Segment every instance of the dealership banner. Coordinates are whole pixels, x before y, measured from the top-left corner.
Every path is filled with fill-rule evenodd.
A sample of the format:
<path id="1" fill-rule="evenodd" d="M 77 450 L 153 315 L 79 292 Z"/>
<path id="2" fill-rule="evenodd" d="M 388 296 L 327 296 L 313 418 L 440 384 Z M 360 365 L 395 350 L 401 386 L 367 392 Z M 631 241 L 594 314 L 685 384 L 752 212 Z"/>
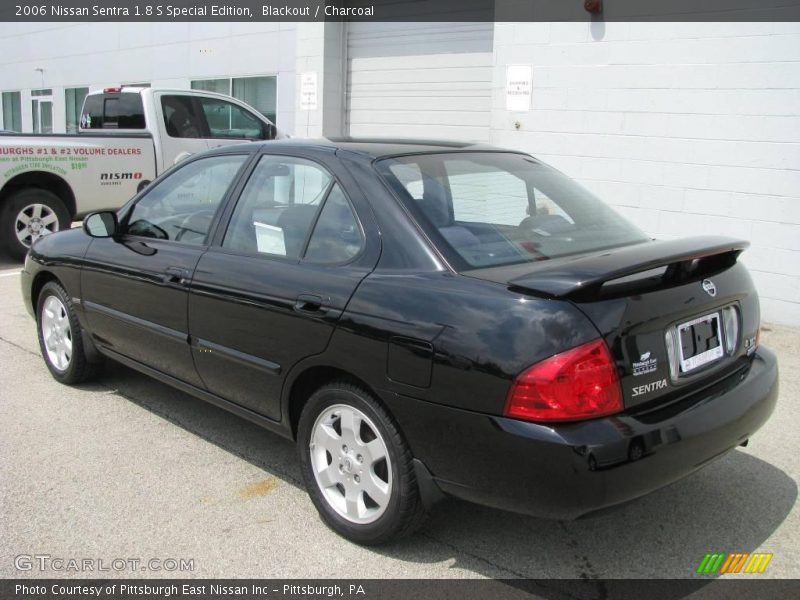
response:
<path id="1" fill-rule="evenodd" d="M 198 579 L 100 580 L 78 579 L 0 579 L 0 597 L 4 600 L 163 600 L 263 600 L 269 598 L 285 600 L 317 600 L 337 598 L 348 600 L 483 600 L 489 598 L 501 598 L 505 600 L 526 600 L 537 598 L 552 600 L 675 600 L 688 597 L 695 599 L 718 599 L 745 598 L 752 600 L 800 597 L 800 579 L 715 579 L 605 580 L 588 578 L 575 580 L 488 579 L 476 580 L 367 579 L 361 580 Z"/>
<path id="2" fill-rule="evenodd" d="M 558 21 L 800 21 L 800 0 L 434 0 L 223 0 L 207 2 L 200 0 L 9 0 L 0 7 L 0 22 L 65 22 L 69 21 L 100 22 L 237 21 L 457 21 L 466 22 L 489 21 L 511 22 Z"/>

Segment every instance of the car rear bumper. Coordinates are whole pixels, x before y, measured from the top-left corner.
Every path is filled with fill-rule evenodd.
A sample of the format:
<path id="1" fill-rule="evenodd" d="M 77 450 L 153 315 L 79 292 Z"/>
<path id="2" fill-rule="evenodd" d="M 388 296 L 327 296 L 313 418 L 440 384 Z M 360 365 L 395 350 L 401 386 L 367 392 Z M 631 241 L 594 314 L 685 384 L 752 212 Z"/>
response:
<path id="1" fill-rule="evenodd" d="M 686 476 L 749 439 L 771 416 L 778 396 L 778 369 L 775 354 L 763 347 L 758 350 L 750 365 L 695 396 L 644 414 L 625 414 L 577 423 L 544 425 L 464 411 L 398 396 L 387 399 L 415 455 L 427 468 L 439 488 L 447 494 L 493 507 L 549 518 L 570 519 L 636 498 Z"/>

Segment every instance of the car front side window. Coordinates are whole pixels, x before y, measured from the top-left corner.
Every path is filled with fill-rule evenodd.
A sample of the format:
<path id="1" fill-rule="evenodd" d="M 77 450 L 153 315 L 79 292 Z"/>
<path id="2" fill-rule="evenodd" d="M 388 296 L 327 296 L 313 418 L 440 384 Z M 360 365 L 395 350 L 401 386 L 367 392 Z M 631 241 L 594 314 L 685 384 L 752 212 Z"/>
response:
<path id="1" fill-rule="evenodd" d="M 196 160 L 182 167 L 152 188 L 133 208 L 127 220 L 127 235 L 175 241 L 197 245 L 204 243 L 215 214 L 226 193 L 248 155 L 235 154 L 215 156 Z"/>

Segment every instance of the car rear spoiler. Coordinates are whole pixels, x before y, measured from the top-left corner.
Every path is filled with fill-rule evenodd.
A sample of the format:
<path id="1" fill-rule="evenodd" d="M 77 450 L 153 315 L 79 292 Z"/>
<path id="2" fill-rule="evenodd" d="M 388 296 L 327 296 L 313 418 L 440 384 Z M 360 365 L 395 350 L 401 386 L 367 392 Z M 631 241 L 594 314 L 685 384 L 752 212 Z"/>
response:
<path id="1" fill-rule="evenodd" d="M 554 298 L 597 296 L 604 284 L 663 267 L 665 272 L 659 276 L 659 281 L 679 281 L 688 277 L 699 277 L 705 273 L 724 268 L 735 263 L 739 254 L 750 245 L 748 241 L 720 236 L 700 236 L 673 240 L 653 241 L 602 251 L 598 253 L 555 259 L 533 264 L 526 274 L 507 281 L 510 287 Z"/>

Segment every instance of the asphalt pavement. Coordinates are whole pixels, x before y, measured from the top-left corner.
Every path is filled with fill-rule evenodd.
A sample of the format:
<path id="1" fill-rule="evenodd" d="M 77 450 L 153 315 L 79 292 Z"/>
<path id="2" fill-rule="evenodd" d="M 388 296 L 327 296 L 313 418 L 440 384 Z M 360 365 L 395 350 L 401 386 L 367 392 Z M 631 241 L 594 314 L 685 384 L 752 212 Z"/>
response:
<path id="1" fill-rule="evenodd" d="M 690 477 L 604 516 L 573 522 L 546 521 L 452 501 L 439 505 L 419 533 L 393 545 L 373 549 L 361 548 L 335 535 L 321 523 L 302 485 L 294 444 L 243 420 L 121 366 L 110 363 L 98 381 L 70 389 L 52 380 L 39 354 L 34 323 L 22 305 L 17 264 L 0 261 L 0 577 L 65 577 L 486 578 L 622 578 L 691 577 L 706 552 L 770 552 L 775 555 L 762 577 L 800 577 L 800 512 L 797 508 L 800 428 L 800 329 L 768 326 L 761 341 L 776 350 L 780 359 L 781 394 L 775 415 L 745 448 L 739 448 Z M 90 559 L 95 570 L 71 571 L 69 559 Z"/>

